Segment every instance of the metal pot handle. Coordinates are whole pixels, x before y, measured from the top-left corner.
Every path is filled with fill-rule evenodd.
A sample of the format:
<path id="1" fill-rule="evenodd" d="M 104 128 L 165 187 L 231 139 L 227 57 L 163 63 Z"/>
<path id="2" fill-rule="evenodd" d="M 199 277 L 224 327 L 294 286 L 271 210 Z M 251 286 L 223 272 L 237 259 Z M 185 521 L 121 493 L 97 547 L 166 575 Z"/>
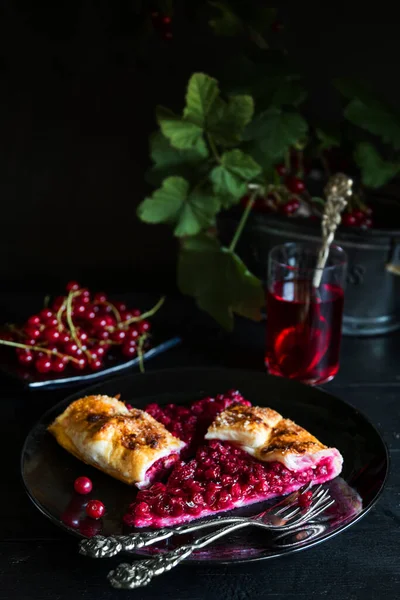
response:
<path id="1" fill-rule="evenodd" d="M 389 273 L 400 276 L 400 238 L 396 238 L 392 240 L 392 246 L 389 261 L 386 265 L 386 269 Z"/>

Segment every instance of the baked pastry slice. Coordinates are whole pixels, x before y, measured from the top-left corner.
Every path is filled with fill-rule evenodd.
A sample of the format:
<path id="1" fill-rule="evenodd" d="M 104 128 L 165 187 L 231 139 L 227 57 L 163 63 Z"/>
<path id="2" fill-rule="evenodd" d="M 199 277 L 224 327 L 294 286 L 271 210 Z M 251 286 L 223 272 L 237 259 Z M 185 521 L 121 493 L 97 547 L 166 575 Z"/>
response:
<path id="1" fill-rule="evenodd" d="M 309 483 L 316 484 L 325 482 L 336 477 L 342 469 L 342 456 L 336 448 L 329 448 L 304 429 L 271 409 L 239 405 L 232 405 L 217 416 L 209 428 L 206 436 L 206 443 L 197 450 L 196 457 L 186 464 L 177 464 L 172 471 L 166 484 L 156 483 L 147 490 L 140 491 L 124 518 L 126 524 L 138 527 L 144 526 L 157 527 L 168 526 L 273 498 L 290 493 Z"/>
<path id="2" fill-rule="evenodd" d="M 136 409 L 128 410 L 124 403 L 115 398 L 100 395 L 86 397 L 75 401 L 47 428 L 55 437 L 59 444 L 79 459 L 128 484 L 134 484 L 141 489 L 164 475 L 179 457 L 180 450 L 186 445 L 166 430 L 164 426 L 144 411 Z"/>

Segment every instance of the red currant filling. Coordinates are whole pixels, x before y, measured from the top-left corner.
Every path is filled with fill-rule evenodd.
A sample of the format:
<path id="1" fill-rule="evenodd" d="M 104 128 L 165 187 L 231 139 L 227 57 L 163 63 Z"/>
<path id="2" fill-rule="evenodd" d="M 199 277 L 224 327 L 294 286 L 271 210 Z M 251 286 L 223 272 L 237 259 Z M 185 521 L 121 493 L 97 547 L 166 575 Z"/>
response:
<path id="1" fill-rule="evenodd" d="M 166 484 L 156 483 L 146 490 L 139 491 L 135 502 L 130 505 L 128 513 L 124 517 L 124 522 L 130 526 L 141 527 L 145 526 L 160 527 L 192 520 L 209 514 L 216 513 L 247 505 L 292 492 L 309 482 L 321 483 L 330 479 L 337 474 L 335 470 L 334 457 L 325 457 L 314 468 L 309 467 L 296 472 L 291 471 L 279 462 L 267 463 L 259 462 L 244 451 L 229 443 L 213 440 L 197 449 L 196 457 L 186 463 L 179 461 L 170 476 Z"/>
<path id="2" fill-rule="evenodd" d="M 250 402 L 244 399 L 242 395 L 236 390 L 231 390 L 223 394 L 219 394 L 214 397 L 207 397 L 193 402 L 191 406 L 182 406 L 174 404 L 169 404 L 162 406 L 155 404 L 148 405 L 145 409 L 148 413 L 161 423 L 176 437 L 187 443 L 187 447 L 181 452 L 181 457 L 186 458 L 193 455 L 195 448 L 201 443 L 208 428 L 218 413 L 224 410 L 232 404 L 239 403 L 247 406 L 251 406 Z"/>
<path id="3" fill-rule="evenodd" d="M 152 466 L 146 471 L 145 477 L 145 481 L 141 484 L 137 484 L 137 487 L 145 487 L 152 483 L 159 481 L 167 476 L 173 467 L 179 459 L 179 454 L 175 453 L 171 453 L 171 454 L 165 457 L 161 458 L 154 462 Z"/>

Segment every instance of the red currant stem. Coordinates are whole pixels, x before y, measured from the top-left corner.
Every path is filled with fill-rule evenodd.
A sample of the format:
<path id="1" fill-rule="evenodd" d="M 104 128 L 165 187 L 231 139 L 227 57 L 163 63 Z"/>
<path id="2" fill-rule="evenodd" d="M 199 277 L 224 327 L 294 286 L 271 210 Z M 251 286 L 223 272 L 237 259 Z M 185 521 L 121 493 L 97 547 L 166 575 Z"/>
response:
<path id="1" fill-rule="evenodd" d="M 139 360 L 139 368 L 141 373 L 145 373 L 144 362 L 144 354 L 143 349 L 144 343 L 148 336 L 147 334 L 143 334 L 139 339 L 138 342 L 137 353 Z"/>
<path id="2" fill-rule="evenodd" d="M 119 324 L 122 326 L 130 325 L 132 323 L 139 322 L 152 316 L 160 309 L 163 304 L 165 300 L 165 296 L 164 296 L 160 298 L 160 299 L 153 308 L 146 312 L 136 317 L 133 317 Z"/>
<path id="3" fill-rule="evenodd" d="M 291 170 L 290 152 L 291 151 L 287 150 L 284 156 L 284 162 L 287 174 L 289 174 Z"/>
<path id="4" fill-rule="evenodd" d="M 275 190 L 269 192 L 275 199 L 278 205 L 282 203 L 282 198 L 280 194 Z"/>
<path id="5" fill-rule="evenodd" d="M 106 302 L 105 304 L 110 307 L 118 323 L 121 323 L 121 316 L 119 311 L 116 307 L 112 302 Z"/>
<path id="6" fill-rule="evenodd" d="M 72 298 L 80 294 L 82 292 L 79 290 L 74 292 L 70 292 L 68 295 L 66 305 L 66 316 L 68 325 L 72 336 L 75 342 L 81 351 L 84 351 L 87 357 L 91 359 L 90 353 L 86 350 L 84 350 L 80 340 L 76 332 L 76 329 L 73 323 L 72 316 Z"/>
<path id="7" fill-rule="evenodd" d="M 17 327 L 16 325 L 12 324 L 6 324 L 6 328 L 10 331 L 23 338 L 27 337 L 23 330 Z"/>
<path id="8" fill-rule="evenodd" d="M 49 305 L 50 300 L 50 296 L 48 295 L 46 295 L 44 299 L 44 308 L 47 308 Z"/>
<path id="9" fill-rule="evenodd" d="M 212 152 L 217 162 L 220 162 L 220 157 L 215 143 L 213 138 L 211 134 L 207 133 L 207 139 L 210 146 Z"/>
<path id="10" fill-rule="evenodd" d="M 66 304 L 64 301 L 57 312 L 56 317 L 58 324 L 58 329 L 61 330 L 62 330 L 63 326 L 62 319 L 62 314 L 66 308 Z"/>
<path id="11" fill-rule="evenodd" d="M 304 160 L 303 151 L 299 150 L 298 149 L 297 154 L 298 163 L 297 176 L 302 179 L 303 179 L 304 175 Z"/>
<path id="12" fill-rule="evenodd" d="M 259 191 L 258 189 L 254 189 L 249 196 L 249 200 L 243 212 L 237 228 L 233 237 L 231 243 L 229 247 L 229 251 L 233 253 L 246 223 L 249 215 L 253 206 L 257 195 L 258 195 Z"/>
<path id="13" fill-rule="evenodd" d="M 55 351 L 49 350 L 43 347 L 32 346 L 15 342 L 0 339 L 0 344 L 18 348 L 41 352 L 54 356 L 57 356 L 61 358 L 67 358 L 74 362 L 79 363 L 78 359 L 76 359 L 69 355 L 60 353 Z"/>

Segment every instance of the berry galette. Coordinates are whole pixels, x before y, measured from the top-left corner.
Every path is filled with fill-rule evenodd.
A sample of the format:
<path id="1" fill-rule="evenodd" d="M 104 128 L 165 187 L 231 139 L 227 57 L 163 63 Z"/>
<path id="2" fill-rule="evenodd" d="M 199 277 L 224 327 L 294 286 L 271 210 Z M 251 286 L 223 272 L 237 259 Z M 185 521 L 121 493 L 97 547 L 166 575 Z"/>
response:
<path id="1" fill-rule="evenodd" d="M 91 396 L 73 402 L 48 429 L 63 447 L 80 459 L 127 483 L 136 485 L 140 489 L 124 518 L 125 525 L 139 527 L 161 527 L 181 523 L 290 493 L 309 483 L 316 484 L 331 480 L 341 472 L 343 460 L 339 450 L 324 445 L 306 430 L 270 408 L 253 406 L 236 391 L 196 400 L 190 406 L 150 404 L 144 411 L 128 407 L 117 399 L 104 396 Z"/>
<path id="2" fill-rule="evenodd" d="M 195 403 L 181 415 L 180 410 L 184 407 L 151 405 L 146 409 L 177 436 L 182 438 L 191 446 L 193 458 L 185 462 L 178 460 L 166 481 L 156 483 L 138 493 L 135 501 L 124 518 L 126 525 L 158 527 L 176 524 L 287 494 L 296 490 L 308 483 L 317 484 L 331 480 L 341 472 L 343 460 L 339 450 L 325 446 L 307 431 L 270 408 L 253 407 L 236 392 L 231 392 L 226 395 L 219 395 L 215 398 L 206 398 Z M 193 440 L 197 440 L 197 447 L 193 448 Z M 199 441 L 199 432 L 205 437 Z"/>

